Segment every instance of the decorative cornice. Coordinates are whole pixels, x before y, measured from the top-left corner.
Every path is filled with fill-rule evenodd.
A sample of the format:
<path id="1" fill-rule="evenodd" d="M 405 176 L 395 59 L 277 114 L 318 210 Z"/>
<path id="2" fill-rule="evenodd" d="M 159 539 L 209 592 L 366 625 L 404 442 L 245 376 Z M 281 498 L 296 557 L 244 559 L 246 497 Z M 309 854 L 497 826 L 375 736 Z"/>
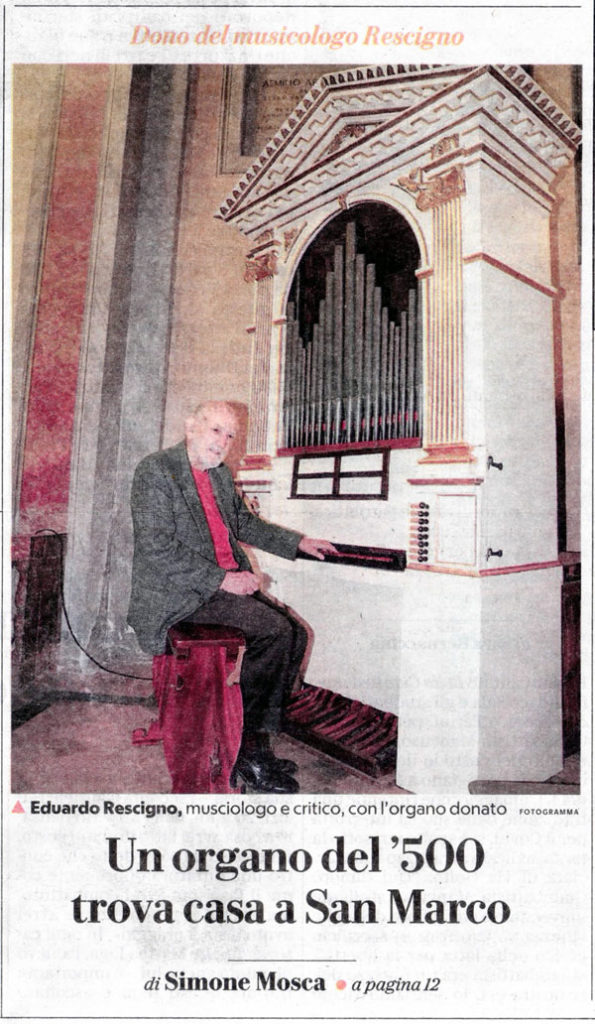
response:
<path id="1" fill-rule="evenodd" d="M 514 85 L 518 92 L 548 119 L 555 127 L 561 138 L 567 141 L 576 149 L 580 145 L 582 133 L 579 127 L 575 125 L 569 116 L 557 106 L 548 94 L 537 85 L 533 78 L 517 65 L 494 66 L 493 70 L 496 74 L 500 72 L 506 79 L 508 84 Z"/>
<path id="2" fill-rule="evenodd" d="M 424 457 L 419 460 L 420 464 L 472 463 L 476 461 L 473 451 L 473 447 L 465 442 L 452 442 L 454 443 L 434 444 L 427 444 L 423 447 L 426 453 Z"/>

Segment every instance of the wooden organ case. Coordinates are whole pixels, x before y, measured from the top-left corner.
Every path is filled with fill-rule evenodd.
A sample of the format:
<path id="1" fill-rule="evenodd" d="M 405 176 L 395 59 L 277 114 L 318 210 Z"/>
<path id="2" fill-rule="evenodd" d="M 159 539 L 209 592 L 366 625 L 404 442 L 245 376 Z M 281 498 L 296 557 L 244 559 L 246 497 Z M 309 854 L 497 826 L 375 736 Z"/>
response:
<path id="1" fill-rule="evenodd" d="M 544 780 L 562 768 L 560 676 L 560 566 L 558 557 L 552 305 L 557 293 L 551 279 L 550 228 L 557 174 L 569 167 L 580 140 L 580 131 L 519 66 L 450 67 L 397 65 L 332 72 L 321 77 L 233 190 L 218 214 L 250 239 L 244 278 L 255 286 L 249 450 L 240 473 L 245 491 L 258 497 L 264 516 L 310 534 L 344 542 L 353 552 L 368 547 L 408 552 L 405 572 L 383 572 L 357 564 L 284 563 L 258 556 L 276 595 L 309 621 L 315 638 L 307 671 L 308 682 L 399 716 L 396 782 L 412 792 L 458 792 L 475 779 Z"/>

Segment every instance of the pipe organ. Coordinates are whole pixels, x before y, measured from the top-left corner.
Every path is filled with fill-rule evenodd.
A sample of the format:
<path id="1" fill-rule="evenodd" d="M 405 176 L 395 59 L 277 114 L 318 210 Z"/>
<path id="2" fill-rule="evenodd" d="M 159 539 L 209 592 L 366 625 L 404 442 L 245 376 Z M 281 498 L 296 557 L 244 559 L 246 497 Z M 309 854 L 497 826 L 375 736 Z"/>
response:
<path id="1" fill-rule="evenodd" d="M 558 557 L 553 322 L 561 297 L 553 280 L 550 242 L 557 176 L 570 167 L 581 136 L 576 126 L 519 66 L 394 65 L 327 72 L 320 78 L 233 189 L 218 214 L 249 239 L 244 278 L 255 290 L 249 448 L 241 473 L 243 488 L 258 498 L 264 516 L 313 536 L 326 536 L 356 556 L 326 563 L 257 558 L 275 593 L 309 623 L 315 636 L 305 679 L 313 686 L 336 692 L 349 707 L 360 702 L 397 717 L 396 782 L 414 792 L 461 792 L 475 779 L 544 780 L 562 766 L 560 687 L 560 566 Z M 383 572 L 365 557 L 365 550 L 391 552 L 398 572 Z"/>

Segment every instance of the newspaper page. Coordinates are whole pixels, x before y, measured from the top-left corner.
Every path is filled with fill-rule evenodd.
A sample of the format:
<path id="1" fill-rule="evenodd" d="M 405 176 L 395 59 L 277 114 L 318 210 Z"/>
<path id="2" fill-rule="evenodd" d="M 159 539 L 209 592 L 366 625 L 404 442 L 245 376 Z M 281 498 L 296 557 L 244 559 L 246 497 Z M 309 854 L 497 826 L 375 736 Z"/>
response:
<path id="1" fill-rule="evenodd" d="M 4 643 L 2 873 L 2 1019 L 593 1020 L 592 607 L 592 3 L 396 5 L 4 3 Z M 256 580 L 271 612 L 308 647 L 290 682 L 285 642 L 281 731 L 268 747 L 263 725 L 247 728 L 247 679 L 256 642 L 205 616 L 207 647 L 183 630 L 161 646 L 141 636 L 151 608 L 169 608 L 190 572 L 198 611 L 215 599 L 193 575 L 215 528 L 195 540 L 197 497 L 163 526 L 164 492 L 179 494 L 194 450 L 227 459 L 235 481 L 233 526 L 217 491 L 235 568 L 214 567 L 219 579 Z M 153 497 L 143 542 L 162 568 L 133 631 L 129 617 L 133 542 L 130 494 L 136 464 L 169 465 Z M 224 439 L 200 448 L 214 421 Z M 167 627 L 193 612 L 185 599 Z M 269 520 L 295 533 L 270 533 Z"/>

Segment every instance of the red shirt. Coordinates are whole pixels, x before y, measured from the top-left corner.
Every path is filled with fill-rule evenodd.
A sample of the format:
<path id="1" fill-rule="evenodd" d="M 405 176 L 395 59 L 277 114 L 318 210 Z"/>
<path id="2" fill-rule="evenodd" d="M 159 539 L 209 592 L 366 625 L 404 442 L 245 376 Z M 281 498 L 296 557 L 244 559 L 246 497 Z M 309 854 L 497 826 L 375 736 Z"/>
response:
<path id="1" fill-rule="evenodd" d="M 234 556 L 229 537 L 229 531 L 223 520 L 216 501 L 208 471 L 201 471 L 191 466 L 199 498 L 201 502 L 213 541 L 216 561 L 219 566 L 227 570 L 238 569 L 238 564 Z"/>

